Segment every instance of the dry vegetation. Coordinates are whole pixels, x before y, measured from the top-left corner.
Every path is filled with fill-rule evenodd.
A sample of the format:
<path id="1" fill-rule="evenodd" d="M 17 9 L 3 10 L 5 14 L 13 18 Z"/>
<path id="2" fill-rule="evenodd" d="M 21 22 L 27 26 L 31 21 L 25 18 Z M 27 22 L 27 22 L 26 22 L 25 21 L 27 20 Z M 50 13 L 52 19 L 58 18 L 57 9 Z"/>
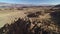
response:
<path id="1" fill-rule="evenodd" d="M 8 10 L 5 9 L 5 10 L 2 10 L 3 12 L 0 12 L 0 13 L 3 13 L 3 15 L 1 14 L 2 16 L 1 16 L 1 19 L 3 17 L 4 19 L 7 19 L 6 21 L 5 20 L 3 20 L 4 22 L 2 24 L 4 24 L 2 28 L 0 28 L 0 34 L 60 34 L 60 21 L 59 20 L 60 20 L 59 16 L 60 17 L 60 12 L 57 12 L 57 11 L 52 11 L 52 10 L 50 10 L 51 7 L 47 9 L 47 7 L 43 8 L 42 7 L 31 7 L 31 8 L 14 8 L 14 9 L 8 9 Z M 4 15 L 4 11 L 6 12 L 5 15 Z M 8 15 L 7 15 L 8 14 Z M 4 17 L 3 16 L 4 16 Z M 7 22 L 7 23 L 6 23 Z M 5 24 L 4 23 L 5 23 Z"/>

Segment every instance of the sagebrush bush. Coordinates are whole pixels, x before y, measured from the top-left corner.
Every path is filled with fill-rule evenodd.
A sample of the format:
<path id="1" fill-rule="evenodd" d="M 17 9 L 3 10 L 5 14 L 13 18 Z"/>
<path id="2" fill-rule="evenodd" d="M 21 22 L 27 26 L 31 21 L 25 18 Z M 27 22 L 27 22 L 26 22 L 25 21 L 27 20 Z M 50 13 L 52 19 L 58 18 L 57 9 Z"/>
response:
<path id="1" fill-rule="evenodd" d="M 56 30 L 57 29 L 59 28 L 55 27 L 57 26 L 52 23 L 49 23 L 49 21 L 43 21 L 41 24 L 41 22 L 37 20 L 37 21 L 30 22 L 29 18 L 28 20 L 21 19 L 19 18 L 18 20 L 13 23 L 9 25 L 10 24 L 5 24 L 0 30 L 0 34 L 52 34 L 50 33 L 54 34 L 58 34 L 60 33 Z M 54 27 L 57 28 L 55 29 L 54 28 Z"/>

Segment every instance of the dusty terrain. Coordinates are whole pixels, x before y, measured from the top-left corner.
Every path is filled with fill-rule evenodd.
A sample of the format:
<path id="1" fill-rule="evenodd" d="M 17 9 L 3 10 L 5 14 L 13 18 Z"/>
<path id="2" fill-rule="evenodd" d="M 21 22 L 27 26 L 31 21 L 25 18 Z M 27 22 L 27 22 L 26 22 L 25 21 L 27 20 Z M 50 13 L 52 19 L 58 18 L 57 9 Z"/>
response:
<path id="1" fill-rule="evenodd" d="M 41 8 L 38 8 L 34 7 L 32 8 L 23 8 L 23 10 L 14 9 L 10 10 L 9 8 L 7 9 L 1 9 L 0 12 L 0 26 L 1 28 L 4 24 L 9 23 L 10 25 L 13 21 L 14 23 L 14 20 L 17 20 L 19 18 L 24 18 L 27 14 L 32 13 L 34 13 L 38 11 L 45 11 Z M 26 13 L 26 14 L 25 15 L 25 13 Z"/>
<path id="2" fill-rule="evenodd" d="M 24 11 L 14 10 L 3 10 L 1 11 L 0 12 L 0 26 L 1 28 L 4 24 L 8 23 L 11 24 L 11 23 L 15 21 L 13 20 L 17 20 L 17 18 L 21 17 L 21 18 L 25 16 Z"/>
<path id="3" fill-rule="evenodd" d="M 44 34 L 43 31 L 47 33 L 48 32 L 49 34 L 51 34 L 51 33 L 60 34 L 59 32 L 60 32 L 60 27 L 59 26 L 60 24 L 59 23 L 60 21 L 58 20 L 60 18 L 58 17 L 60 15 L 60 12 L 58 12 L 54 10 L 51 10 L 51 7 L 28 7 L 28 8 L 13 8 L 13 9 L 3 9 L 3 10 L 0 10 L 0 27 L 1 29 L 0 30 L 2 31 L 0 32 L 1 33 L 1 32 L 4 32 L 6 34 L 7 33 L 8 34 L 8 33 L 11 33 L 14 34 L 14 33 L 17 34 L 18 33 L 18 34 L 21 33 L 22 34 L 23 32 L 27 34 L 29 33 L 30 34 L 30 33 L 35 33 L 36 34 L 38 33 L 38 34 L 40 33 L 41 34 L 43 33 Z M 17 28 L 15 29 L 16 31 L 14 31 L 14 28 Z M 24 29 L 24 28 L 27 28 L 27 30 Z M 36 31 L 34 30 L 37 29 Z M 20 20 L 19 18 L 21 18 Z M 38 30 L 37 28 L 39 28 Z M 12 30 L 12 32 L 10 30 Z M 39 30 L 41 30 L 40 32 Z M 9 29 L 12 28 L 12 29 Z M 6 25 L 6 24 L 8 24 Z M 7 28 L 5 29 L 5 28 Z M 42 29 L 44 29 L 42 30 Z M 20 30 L 22 30 L 20 31 Z M 30 31 L 32 31 L 30 32 Z M 36 33 L 36 32 L 38 32 Z M 41 32 L 43 32 L 41 33 Z M 55 16 L 56 15 L 56 16 Z M 58 16 L 57 16 L 58 15 Z M 9 26 L 8 26 L 9 25 Z M 1 27 L 2 27 L 2 28 Z M 41 28 L 41 29 L 40 28 Z M 25 31 L 26 31 L 26 32 Z M 28 31 L 28 32 L 27 31 Z M 22 33 L 21 32 L 22 32 Z"/>

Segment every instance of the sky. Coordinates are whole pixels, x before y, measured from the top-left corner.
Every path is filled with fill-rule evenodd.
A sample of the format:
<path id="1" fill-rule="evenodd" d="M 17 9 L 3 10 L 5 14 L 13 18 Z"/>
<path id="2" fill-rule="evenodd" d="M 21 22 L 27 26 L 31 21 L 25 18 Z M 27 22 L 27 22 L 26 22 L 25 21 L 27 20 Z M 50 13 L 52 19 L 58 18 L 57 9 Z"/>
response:
<path id="1" fill-rule="evenodd" d="M 44 4 L 52 4 L 57 5 L 55 4 L 60 4 L 60 0 L 0 0 L 0 2 L 9 3 L 20 4 L 33 4 L 37 5 Z"/>

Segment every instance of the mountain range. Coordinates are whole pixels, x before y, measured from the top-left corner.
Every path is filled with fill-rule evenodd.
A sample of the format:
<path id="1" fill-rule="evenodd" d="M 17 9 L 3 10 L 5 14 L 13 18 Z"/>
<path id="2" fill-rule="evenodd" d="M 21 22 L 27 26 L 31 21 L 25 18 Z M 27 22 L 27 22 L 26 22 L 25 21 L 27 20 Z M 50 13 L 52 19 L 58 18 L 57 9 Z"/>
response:
<path id="1" fill-rule="evenodd" d="M 42 5 L 32 5 L 32 4 L 11 4 L 11 3 L 3 3 L 3 2 L 0 2 L 0 8 L 9 8 L 9 7 L 32 7 L 32 6 L 43 6 L 46 7 L 47 6 L 50 7 L 50 6 L 55 6 L 55 5 L 46 5 L 46 4 L 42 4 Z M 58 7 L 60 7 L 60 5 L 58 5 Z M 57 5 L 56 5 L 57 6 Z"/>

